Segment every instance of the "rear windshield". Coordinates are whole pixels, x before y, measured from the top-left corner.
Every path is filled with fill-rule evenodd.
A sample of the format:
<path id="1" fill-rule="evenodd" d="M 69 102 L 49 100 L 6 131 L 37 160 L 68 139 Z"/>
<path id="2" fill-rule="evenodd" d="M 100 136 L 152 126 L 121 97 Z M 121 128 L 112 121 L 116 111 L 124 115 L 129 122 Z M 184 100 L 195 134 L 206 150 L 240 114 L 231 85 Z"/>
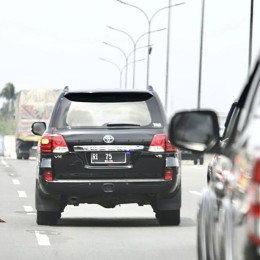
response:
<path id="1" fill-rule="evenodd" d="M 138 95 L 135 99 L 133 95 L 127 95 L 127 93 L 117 93 L 121 96 L 111 96 L 111 94 L 104 97 L 104 95 L 99 97 L 93 94 L 91 99 L 91 94 L 85 96 L 81 94 L 68 95 L 63 98 L 56 114 L 56 117 L 54 125 L 57 128 L 108 128 L 112 127 L 127 128 L 145 127 L 150 128 L 163 128 L 163 121 L 156 99 L 148 93 L 148 95 Z"/>

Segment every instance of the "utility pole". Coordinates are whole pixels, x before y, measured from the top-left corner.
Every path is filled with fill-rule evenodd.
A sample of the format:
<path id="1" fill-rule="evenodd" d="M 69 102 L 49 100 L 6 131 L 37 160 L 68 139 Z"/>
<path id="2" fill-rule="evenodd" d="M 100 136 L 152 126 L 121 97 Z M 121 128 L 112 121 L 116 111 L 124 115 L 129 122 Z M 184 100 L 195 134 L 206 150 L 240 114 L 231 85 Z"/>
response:
<path id="1" fill-rule="evenodd" d="M 254 9 L 254 0 L 251 0 L 250 13 L 250 20 L 249 37 L 249 49 L 248 66 L 248 74 L 250 73 L 250 69 L 252 60 L 252 48 L 253 40 L 252 42 L 253 38 L 253 25 Z"/>
<path id="2" fill-rule="evenodd" d="M 169 71 L 170 53 L 170 47 L 171 29 L 171 8 L 168 8 L 168 21 L 167 38 L 167 45 L 166 62 L 166 74 L 165 97 L 165 110 L 167 113 L 168 105 L 168 93 L 169 75 Z M 173 1 L 169 0 L 169 6 L 172 6 L 172 2 Z"/>
<path id="3" fill-rule="evenodd" d="M 203 45 L 204 27 L 204 16 L 205 4 L 205 0 L 202 0 L 202 8 L 201 21 L 201 25 L 200 42 L 200 51 L 199 68 L 199 73 L 198 90 L 198 98 L 197 109 L 200 109 L 201 107 L 201 89 L 202 73 L 202 69 L 203 51 Z"/>

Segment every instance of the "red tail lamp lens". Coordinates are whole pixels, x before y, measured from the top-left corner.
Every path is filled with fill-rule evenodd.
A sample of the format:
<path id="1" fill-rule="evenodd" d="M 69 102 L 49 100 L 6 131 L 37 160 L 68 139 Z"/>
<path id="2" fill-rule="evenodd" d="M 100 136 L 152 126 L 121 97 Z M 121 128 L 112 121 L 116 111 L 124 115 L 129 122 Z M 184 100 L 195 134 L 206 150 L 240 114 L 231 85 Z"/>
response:
<path id="1" fill-rule="evenodd" d="M 150 145 L 149 150 L 149 151 L 154 152 L 175 152 L 177 151 L 176 147 L 173 146 L 170 141 L 166 139 L 166 135 L 164 134 L 157 134 L 156 136 L 155 134 Z"/>
<path id="2" fill-rule="evenodd" d="M 171 144 L 170 140 L 167 140 L 166 143 L 166 152 L 176 152 L 177 150 L 177 148 Z"/>
<path id="3" fill-rule="evenodd" d="M 41 143 L 41 152 L 44 153 L 65 153 L 69 151 L 65 140 L 63 136 L 58 134 L 46 134 L 42 136 Z"/>
<path id="4" fill-rule="evenodd" d="M 249 237 L 254 244 L 259 245 L 260 245 L 260 159 L 257 159 L 254 165 L 253 170 L 253 176 L 249 191 L 250 197 L 250 208 L 247 219 L 248 225 L 248 227 Z"/>
<path id="5" fill-rule="evenodd" d="M 52 171 L 44 171 L 44 176 L 46 181 L 53 181 L 53 178 Z"/>
<path id="6" fill-rule="evenodd" d="M 253 170 L 253 181 L 259 184 L 260 184 L 260 159 L 258 159 L 255 164 Z"/>
<path id="7" fill-rule="evenodd" d="M 165 173 L 164 179 L 167 180 L 172 180 L 173 174 L 173 170 L 171 169 L 167 169 L 166 168 Z"/>
<path id="8" fill-rule="evenodd" d="M 41 152 L 44 153 L 51 153 L 52 151 L 52 136 L 48 134 L 46 134 L 42 136 L 41 141 Z"/>
<path id="9" fill-rule="evenodd" d="M 165 134 L 157 134 L 156 136 L 155 134 L 150 145 L 149 150 L 149 151 L 154 152 L 164 152 L 165 150 L 165 142 L 166 138 Z"/>

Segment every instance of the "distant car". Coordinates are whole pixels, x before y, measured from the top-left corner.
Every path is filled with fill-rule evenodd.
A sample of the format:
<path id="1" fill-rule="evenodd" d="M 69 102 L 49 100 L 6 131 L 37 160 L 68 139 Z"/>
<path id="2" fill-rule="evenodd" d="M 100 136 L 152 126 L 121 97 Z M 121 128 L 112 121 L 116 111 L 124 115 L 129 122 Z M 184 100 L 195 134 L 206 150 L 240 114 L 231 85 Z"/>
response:
<path id="1" fill-rule="evenodd" d="M 32 126 L 33 133 L 42 136 L 38 146 L 36 188 L 36 199 L 37 221 L 38 225 L 53 225 L 57 223 L 66 205 L 77 205 L 81 203 L 98 204 L 106 208 L 112 208 L 119 204 L 134 203 L 141 205 L 151 205 L 161 225 L 179 225 L 180 221 L 181 195 L 181 184 L 180 157 L 178 151 L 167 139 L 167 126 L 165 113 L 157 94 L 152 89 L 146 90 L 99 90 L 69 91 L 66 87 L 59 97 L 51 117 L 50 123 L 47 129 L 44 122 L 35 122 Z"/>
<path id="2" fill-rule="evenodd" d="M 214 260 L 240 259 L 253 260 L 260 259 L 260 133 L 260 57 L 258 57 L 257 63 L 232 111 L 222 139 L 219 139 L 219 129 L 217 115 L 211 111 L 194 111 L 177 113 L 171 120 L 169 130 L 170 139 L 174 145 L 183 149 L 189 149 L 193 151 L 215 153 L 208 174 L 209 185 L 203 191 L 202 197 L 198 214 L 198 256 L 199 260 L 209 259 Z"/>
<path id="3" fill-rule="evenodd" d="M 193 152 L 188 150 L 181 150 L 181 155 L 182 160 L 192 160 L 196 166 L 199 162 L 200 165 L 203 165 L 204 161 L 204 154 L 202 153 Z"/>

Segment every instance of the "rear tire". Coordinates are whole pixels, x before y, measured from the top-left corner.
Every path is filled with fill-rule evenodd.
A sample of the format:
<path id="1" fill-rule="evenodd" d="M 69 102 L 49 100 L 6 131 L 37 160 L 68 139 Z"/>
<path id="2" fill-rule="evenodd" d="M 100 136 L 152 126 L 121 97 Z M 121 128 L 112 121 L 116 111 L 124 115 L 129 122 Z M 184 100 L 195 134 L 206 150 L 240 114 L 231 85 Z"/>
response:
<path id="1" fill-rule="evenodd" d="M 60 219 L 61 213 L 58 211 L 37 211 L 37 217 L 36 221 L 38 225 L 56 225 L 59 219 Z"/>
<path id="2" fill-rule="evenodd" d="M 194 165 L 197 165 L 198 163 L 198 159 L 194 159 Z"/>
<path id="3" fill-rule="evenodd" d="M 171 225 L 176 226 L 180 224 L 180 209 L 176 210 L 167 210 L 159 211 L 155 214 L 159 217 L 158 218 L 160 225 L 166 226 L 167 225 Z"/>

